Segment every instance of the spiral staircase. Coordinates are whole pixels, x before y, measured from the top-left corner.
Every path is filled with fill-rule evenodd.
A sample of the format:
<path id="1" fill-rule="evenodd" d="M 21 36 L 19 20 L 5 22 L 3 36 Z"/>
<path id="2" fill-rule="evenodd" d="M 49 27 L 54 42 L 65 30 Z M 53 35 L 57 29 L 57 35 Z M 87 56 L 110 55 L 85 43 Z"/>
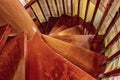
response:
<path id="1" fill-rule="evenodd" d="M 13 29 L 11 25 L 5 25 L 1 27 L 0 28 L 0 80 L 13 80 L 14 76 L 17 74 L 22 74 L 17 70 L 21 70 L 21 65 L 25 66 L 25 80 L 100 80 L 108 78 L 112 76 L 115 77 L 115 76 L 119 76 L 120 72 L 120 68 L 106 72 L 105 71 L 107 66 L 106 65 L 110 62 L 114 60 L 119 57 L 120 51 L 120 50 L 119 50 L 109 57 L 105 55 L 106 51 L 118 41 L 120 37 L 120 33 L 119 31 L 108 44 L 105 44 L 104 40 L 109 33 L 113 27 L 113 26 L 117 21 L 120 15 L 120 8 L 117 10 L 115 14 L 110 23 L 106 29 L 105 34 L 99 34 L 99 32 L 104 21 L 106 16 L 107 16 L 112 3 L 115 1 L 111 0 L 108 0 L 107 5 L 104 12 L 102 17 L 100 23 L 97 28 L 94 26 L 93 22 L 94 22 L 97 11 L 99 8 L 100 0 L 97 0 L 96 3 L 93 15 L 92 20 L 88 22 L 86 22 L 88 10 L 90 2 L 90 0 L 86 0 L 86 9 L 84 18 L 79 17 L 79 10 L 77 15 L 73 15 L 72 0 L 71 1 L 71 14 L 67 14 L 65 9 L 64 0 L 62 0 L 63 2 L 63 14 L 60 15 L 58 10 L 59 10 L 56 0 L 54 0 L 56 4 L 56 7 L 58 12 L 58 16 L 53 16 L 51 12 L 50 7 L 47 0 L 46 1 L 49 11 L 51 15 L 47 21 L 46 17 L 44 13 L 44 9 L 41 6 L 40 2 L 37 0 L 31 0 L 25 5 L 25 9 L 31 9 L 31 11 L 27 13 L 34 15 L 35 17 L 33 20 L 37 27 L 39 28 L 40 32 L 37 32 L 30 38 L 27 37 L 27 32 L 22 32 L 14 36 L 10 36 L 11 32 L 12 28 Z M 36 2 L 38 4 L 45 21 L 41 22 L 35 11 L 33 6 Z M 78 11 L 79 9 L 80 0 L 78 0 Z M 20 63 L 23 61 L 24 62 L 25 60 L 25 65 L 24 65 Z"/>

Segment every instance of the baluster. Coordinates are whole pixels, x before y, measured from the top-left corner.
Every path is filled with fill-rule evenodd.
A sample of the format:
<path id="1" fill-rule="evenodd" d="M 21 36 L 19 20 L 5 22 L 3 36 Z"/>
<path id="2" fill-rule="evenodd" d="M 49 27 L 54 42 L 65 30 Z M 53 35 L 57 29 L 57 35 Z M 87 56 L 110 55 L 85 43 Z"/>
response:
<path id="1" fill-rule="evenodd" d="M 104 12 L 101 20 L 97 28 L 96 34 L 95 35 L 93 39 L 93 42 L 95 40 L 102 25 L 108 13 L 110 8 L 111 8 L 112 4 L 114 1 L 115 0 L 108 0 L 108 2 Z"/>
<path id="2" fill-rule="evenodd" d="M 118 19 L 119 19 L 120 15 L 120 8 L 119 8 L 112 20 L 107 28 L 103 37 L 101 41 L 99 42 L 102 43 L 103 42 L 105 38 L 112 28 Z M 105 49 L 106 49 L 112 44 L 109 43 L 106 47 Z M 114 40 L 113 38 L 112 42 Z M 100 45 L 99 43 L 98 45 Z M 119 36 L 119 35 L 118 34 L 118 36 Z"/>
<path id="3" fill-rule="evenodd" d="M 43 27 L 40 20 L 38 18 L 36 14 L 31 6 L 33 4 L 38 0 L 32 0 L 29 2 L 24 6 L 26 9 L 30 7 L 30 8 L 34 14 L 39 23 L 41 27 L 40 27 L 39 27 L 41 31 L 42 29 L 41 33 L 43 30 L 42 26 Z"/>
<path id="4" fill-rule="evenodd" d="M 83 26 L 83 32 L 85 28 L 86 21 L 88 10 L 89 5 L 90 1 L 91 0 L 87 0 L 86 10 L 85 13 Z"/>
<path id="5" fill-rule="evenodd" d="M 48 1 L 49 0 L 46 0 L 46 2 L 48 9 L 50 13 L 51 18 L 52 17 L 52 13 L 50 9 L 50 7 Z"/>
<path id="6" fill-rule="evenodd" d="M 113 70 L 109 72 L 102 74 L 99 75 L 99 78 L 101 78 L 113 76 L 120 76 L 120 67 L 119 69 Z"/>
<path id="7" fill-rule="evenodd" d="M 64 14 L 66 14 L 65 7 L 65 5 L 64 0 L 62 0 L 63 10 Z"/>
<path id="8" fill-rule="evenodd" d="M 24 6 L 25 8 L 26 9 L 36 2 L 36 0 L 32 0 L 30 1 Z"/>
<path id="9" fill-rule="evenodd" d="M 78 10 L 77 14 L 79 17 L 80 9 L 80 0 L 78 0 L 78 8 L 77 12 Z"/>
<path id="10" fill-rule="evenodd" d="M 71 16 L 73 16 L 73 0 L 71 0 Z"/>
<path id="11" fill-rule="evenodd" d="M 92 24 L 94 22 L 95 16 L 99 7 L 100 1 L 102 0 L 97 0 L 97 2 L 95 6 L 94 12 L 92 17 L 91 22 Z"/>
<path id="12" fill-rule="evenodd" d="M 57 13 L 58 16 L 60 16 L 58 8 L 57 2 L 58 1 L 54 0 L 55 2 Z"/>
<path id="13" fill-rule="evenodd" d="M 120 16 L 120 7 L 119 9 L 116 13 L 114 17 L 106 30 L 103 38 L 104 39 L 110 31 L 111 29 L 119 18 Z"/>
<path id="14" fill-rule="evenodd" d="M 118 51 L 111 56 L 109 57 L 105 63 L 106 63 L 113 60 L 114 59 L 118 58 L 120 54 L 120 50 Z"/>
<path id="15" fill-rule="evenodd" d="M 41 6 L 38 0 L 37 1 L 37 2 L 42 13 L 45 20 L 46 23 L 47 21 L 47 19 Z"/>
<path id="16" fill-rule="evenodd" d="M 120 31 L 108 44 L 101 52 L 102 54 L 104 52 L 112 45 L 120 38 Z"/>

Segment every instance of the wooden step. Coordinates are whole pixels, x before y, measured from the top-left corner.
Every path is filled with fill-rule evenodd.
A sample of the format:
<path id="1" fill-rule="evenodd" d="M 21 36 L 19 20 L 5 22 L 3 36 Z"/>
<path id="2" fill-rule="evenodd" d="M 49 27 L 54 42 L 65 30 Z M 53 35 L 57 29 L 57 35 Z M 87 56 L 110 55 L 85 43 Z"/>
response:
<path id="1" fill-rule="evenodd" d="M 67 22 L 71 17 L 67 15 L 63 14 L 61 16 L 56 23 L 52 29 L 50 33 L 52 33 L 56 30 L 61 26 Z"/>
<path id="2" fill-rule="evenodd" d="M 95 41 L 92 40 L 92 38 L 96 35 L 49 35 L 52 37 L 65 41 L 69 43 L 71 43 L 79 47 L 81 47 L 94 51 L 99 53 L 101 50 L 105 48 L 105 44 L 103 43 L 101 43 L 101 46 L 97 49 L 96 49 L 98 44 L 99 44 L 103 36 L 104 35 L 99 35 L 97 36 Z"/>
<path id="3" fill-rule="evenodd" d="M 85 26 L 85 27 L 89 34 L 95 34 L 96 30 L 95 26 L 90 22 L 87 22 Z"/>
<path id="4" fill-rule="evenodd" d="M 56 23 L 59 18 L 57 17 L 49 17 L 48 24 L 48 25 L 45 31 L 45 34 L 49 34 L 53 27 Z"/>
<path id="5" fill-rule="evenodd" d="M 54 36 L 51 37 L 53 37 L 67 42 L 75 45 L 76 46 L 85 48 L 90 50 L 90 45 L 89 40 L 94 36 L 90 35 L 58 35 Z"/>
<path id="6" fill-rule="evenodd" d="M 19 63 L 23 57 L 25 53 L 25 39 L 28 40 L 25 38 L 25 34 L 23 33 L 14 38 L 7 40 L 7 41 L 0 54 L 0 80 L 13 80 L 15 74 L 16 76 L 18 75 L 20 76 L 19 79 L 16 80 L 20 80 L 20 79 L 22 80 L 22 78 L 24 75 L 19 72 L 24 70 L 22 69 L 20 69 L 18 73 L 16 71 L 18 70 L 18 66 L 26 67 L 24 66 L 26 65 L 19 65 Z"/>
<path id="7" fill-rule="evenodd" d="M 92 77 L 92 76 L 87 73 L 70 62 L 63 57 L 58 54 L 54 51 L 42 40 L 41 36 L 36 33 L 29 41 L 28 39 L 28 52 L 26 62 L 26 80 L 96 80 L 96 79 Z"/>
<path id="8" fill-rule="evenodd" d="M 83 34 L 83 33 L 81 29 L 81 25 L 77 25 L 77 26 L 72 27 L 64 30 L 56 34 L 54 35 L 58 35 L 57 34 L 60 35 L 79 35 Z"/>
<path id="9" fill-rule="evenodd" d="M 54 33 L 55 34 L 64 30 L 71 27 L 81 24 L 82 25 L 84 21 L 83 20 L 83 19 L 79 17 L 76 15 L 77 16 L 73 16 L 71 19 L 61 26 L 59 26 L 61 27 L 57 29 Z"/>
<path id="10" fill-rule="evenodd" d="M 6 41 L 11 30 L 11 28 L 8 24 L 7 26 L 0 27 L 0 51 L 1 51 Z"/>
<path id="11" fill-rule="evenodd" d="M 101 64 L 105 61 L 106 61 L 106 57 L 100 54 L 89 50 L 81 47 L 81 48 L 76 46 L 60 40 L 47 36 L 44 35 L 43 37 L 46 43 L 53 49 L 58 53 L 73 63 L 78 66 L 85 71 L 92 75 L 92 76 L 96 77 L 101 73 L 103 73 L 104 69 L 105 66 Z"/>

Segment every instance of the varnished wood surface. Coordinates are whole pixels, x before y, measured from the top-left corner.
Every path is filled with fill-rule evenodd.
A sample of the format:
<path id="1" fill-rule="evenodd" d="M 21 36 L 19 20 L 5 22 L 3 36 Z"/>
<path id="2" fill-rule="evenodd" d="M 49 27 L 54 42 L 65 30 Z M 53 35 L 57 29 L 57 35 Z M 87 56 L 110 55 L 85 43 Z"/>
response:
<path id="1" fill-rule="evenodd" d="M 64 30 L 56 34 L 54 35 L 58 35 L 57 34 L 60 35 L 79 35 L 83 34 L 82 30 L 80 29 L 81 27 L 81 25 L 77 25 L 77 26 L 72 27 Z"/>
<path id="2" fill-rule="evenodd" d="M 54 30 L 54 34 L 58 33 L 68 28 L 78 25 L 83 23 L 83 19 L 79 17 L 76 15 L 77 16 L 73 16 L 70 20 L 69 18 L 69 21 L 68 21 L 64 24 L 59 27 L 61 28 L 58 28 L 55 32 Z"/>
<path id="3" fill-rule="evenodd" d="M 51 37 L 53 37 L 67 42 L 75 45 L 76 46 L 85 48 L 90 50 L 90 46 L 89 41 L 92 37 L 92 35 L 58 35 L 54 36 Z"/>
<path id="4" fill-rule="evenodd" d="M 0 52 L 2 50 L 3 46 L 4 46 L 9 34 L 11 30 L 11 27 L 9 25 L 5 25 L 7 26 L 0 27 Z"/>
<path id="5" fill-rule="evenodd" d="M 26 66 L 26 80 L 97 80 L 85 72 L 81 69 L 74 65 L 70 62 L 55 52 L 42 40 L 41 36 L 36 33 L 29 41 L 28 39 L 28 50 Z"/>
<path id="6" fill-rule="evenodd" d="M 32 19 L 29 15 L 25 9 L 18 0 L 1 0 L 0 3 L 0 18 L 5 21 L 5 22 L 13 27 L 14 31 L 12 32 L 16 32 L 13 34 L 16 34 L 22 31 L 26 31 L 29 37 L 31 37 L 37 30 L 37 28 Z"/>
<path id="7" fill-rule="evenodd" d="M 56 23 L 52 29 L 50 33 L 51 34 L 55 31 L 61 26 L 68 21 L 71 17 L 67 15 L 64 14 L 62 15 L 61 16 Z"/>
<path id="8" fill-rule="evenodd" d="M 45 30 L 45 34 L 49 34 L 50 32 L 53 28 L 53 27 L 56 23 L 59 18 L 60 17 L 49 17 L 49 20 L 47 26 Z"/>
<path id="9" fill-rule="evenodd" d="M 61 55 L 73 63 L 78 66 L 82 69 L 90 74 L 95 77 L 99 76 L 97 75 L 103 72 L 104 70 L 104 66 L 100 64 L 102 64 L 102 62 L 106 61 L 106 57 L 98 53 L 96 53 L 87 49 L 80 47 L 78 47 L 74 45 L 68 43 L 54 38 L 47 36 L 43 36 L 46 43 L 54 50 L 59 54 Z"/>

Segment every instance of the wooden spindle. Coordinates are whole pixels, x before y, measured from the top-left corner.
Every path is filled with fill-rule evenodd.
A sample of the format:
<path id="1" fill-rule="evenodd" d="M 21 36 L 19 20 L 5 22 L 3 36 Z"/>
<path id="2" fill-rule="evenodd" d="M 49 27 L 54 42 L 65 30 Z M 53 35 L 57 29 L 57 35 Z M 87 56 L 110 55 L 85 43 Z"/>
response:
<path id="1" fill-rule="evenodd" d="M 112 45 L 120 38 L 120 31 L 108 44 L 102 51 L 102 54 L 104 52 Z"/>
<path id="2" fill-rule="evenodd" d="M 37 26 L 40 30 L 41 33 L 43 33 L 42 30 L 43 32 L 43 27 L 41 22 L 38 18 L 35 12 L 31 6 L 30 7 L 34 14 L 40 25 L 41 26 Z"/>
<path id="3" fill-rule="evenodd" d="M 52 13 L 49 5 L 48 0 L 46 0 L 46 3 L 51 17 L 52 17 Z"/>
<path id="4" fill-rule="evenodd" d="M 73 16 L 73 0 L 71 0 L 71 16 Z"/>
<path id="5" fill-rule="evenodd" d="M 94 11 L 91 21 L 91 23 L 93 23 L 98 9 L 99 7 L 100 1 L 102 0 L 97 0 Z"/>
<path id="6" fill-rule="evenodd" d="M 65 5 L 64 0 L 62 0 L 63 10 L 64 14 L 66 14 L 65 7 Z"/>
<path id="7" fill-rule="evenodd" d="M 36 2 L 38 0 L 32 0 L 29 2 L 24 6 L 25 8 L 26 9 Z"/>
<path id="8" fill-rule="evenodd" d="M 120 68 L 118 69 L 116 69 L 106 73 L 102 74 L 99 76 L 100 78 L 113 76 L 120 76 Z"/>
<path id="9" fill-rule="evenodd" d="M 120 15 L 120 8 L 119 8 L 112 20 L 109 25 L 105 32 L 105 33 L 101 41 L 99 42 L 102 43 L 103 42 L 107 35 L 110 31 L 118 19 L 119 19 Z M 120 33 L 118 33 L 115 37 L 116 38 L 112 38 L 114 39 L 106 46 L 104 50 L 102 50 L 102 54 L 104 51 L 105 50 L 108 48 L 110 47 L 108 46 L 111 46 L 116 40 L 119 36 L 118 34 Z M 99 43 L 98 45 L 100 45 Z"/>
<path id="10" fill-rule="evenodd" d="M 106 30 L 103 38 L 104 39 L 110 31 L 118 19 L 119 19 L 120 15 L 120 7 L 119 9 L 116 13 L 109 25 Z"/>
<path id="11" fill-rule="evenodd" d="M 107 59 L 106 63 L 115 59 L 119 57 L 120 53 L 120 50 L 118 51 L 111 56 Z"/>
<path id="12" fill-rule="evenodd" d="M 78 0 L 78 7 L 77 14 L 79 17 L 80 9 L 80 0 Z"/>
<path id="13" fill-rule="evenodd" d="M 58 16 L 60 16 L 58 8 L 57 2 L 58 1 L 54 0 L 55 2 L 57 13 Z"/>
<path id="14" fill-rule="evenodd" d="M 37 2 L 41 11 L 43 16 L 45 20 L 46 23 L 47 19 L 41 6 L 39 0 L 37 0 Z"/>
<path id="15" fill-rule="evenodd" d="M 84 32 L 86 21 L 87 15 L 89 6 L 90 0 L 87 0 L 86 10 L 85 13 L 83 26 L 83 30 Z"/>
<path id="16" fill-rule="evenodd" d="M 97 28 L 96 34 L 95 35 L 93 39 L 93 42 L 95 40 L 102 25 L 108 13 L 110 8 L 111 8 L 112 4 L 114 1 L 115 0 L 108 0 L 108 2 L 104 12 L 101 20 Z"/>

